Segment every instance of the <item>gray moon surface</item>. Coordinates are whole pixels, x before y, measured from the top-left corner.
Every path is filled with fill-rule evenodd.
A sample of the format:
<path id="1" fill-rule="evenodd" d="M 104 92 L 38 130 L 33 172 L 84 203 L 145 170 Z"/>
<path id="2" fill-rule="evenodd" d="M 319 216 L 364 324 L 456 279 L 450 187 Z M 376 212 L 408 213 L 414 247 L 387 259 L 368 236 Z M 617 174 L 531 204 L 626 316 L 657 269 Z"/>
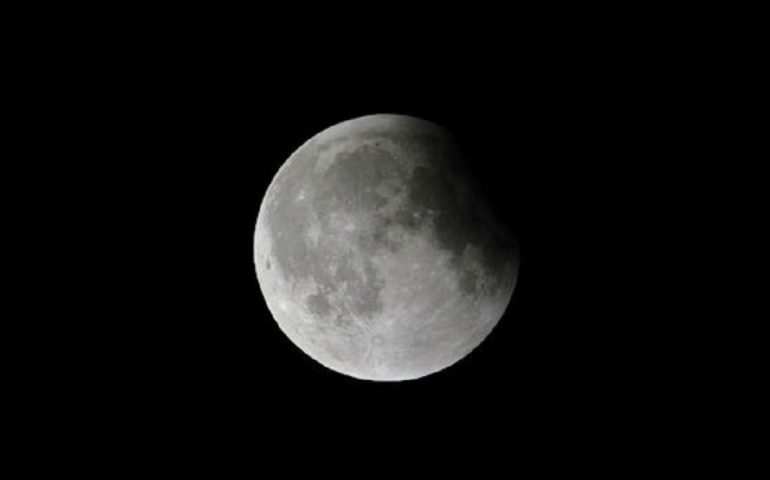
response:
<path id="1" fill-rule="evenodd" d="M 416 379 L 444 369 L 465 357 L 487 337 L 505 312 L 514 290 L 519 268 L 519 251 L 515 238 L 494 218 L 466 173 L 467 163 L 451 134 L 439 125 L 409 116 L 379 114 L 348 120 L 320 132 L 297 149 L 278 171 L 267 190 L 259 210 L 254 239 L 254 260 L 259 284 L 268 307 L 280 329 L 302 351 L 321 364 L 337 372 L 360 379 L 390 381 Z"/>

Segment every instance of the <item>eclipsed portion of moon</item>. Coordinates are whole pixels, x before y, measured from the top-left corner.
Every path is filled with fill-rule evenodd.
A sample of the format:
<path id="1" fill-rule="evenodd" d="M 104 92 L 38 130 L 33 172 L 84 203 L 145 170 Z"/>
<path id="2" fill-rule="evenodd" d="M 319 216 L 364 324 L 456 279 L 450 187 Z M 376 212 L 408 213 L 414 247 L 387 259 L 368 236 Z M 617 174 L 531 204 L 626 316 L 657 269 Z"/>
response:
<path id="1" fill-rule="evenodd" d="M 291 155 L 273 179 L 262 202 L 256 226 L 254 259 L 259 283 L 268 306 L 280 329 L 306 354 L 332 370 L 361 379 L 393 381 L 418 378 L 446 368 L 464 357 L 482 342 L 504 314 L 515 286 L 518 269 L 518 249 L 514 238 L 492 216 L 465 173 L 465 161 L 451 135 L 440 126 L 412 117 L 396 115 L 372 115 L 340 123 L 314 136 Z"/>

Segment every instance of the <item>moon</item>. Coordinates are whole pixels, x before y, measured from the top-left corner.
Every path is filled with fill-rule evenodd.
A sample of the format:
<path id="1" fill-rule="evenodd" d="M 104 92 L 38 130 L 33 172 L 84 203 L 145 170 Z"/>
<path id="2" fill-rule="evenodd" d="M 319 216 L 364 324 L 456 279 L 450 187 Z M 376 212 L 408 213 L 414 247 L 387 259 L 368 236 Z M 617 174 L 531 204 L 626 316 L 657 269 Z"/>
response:
<path id="1" fill-rule="evenodd" d="M 410 116 L 379 114 L 343 121 L 315 135 L 295 151 L 276 173 L 261 203 L 254 236 L 254 261 L 259 284 L 267 305 L 279 328 L 303 352 L 331 370 L 359 379 L 387 381 L 415 380 L 446 368 L 465 357 L 487 337 L 505 312 L 513 293 L 519 269 L 519 249 L 515 238 L 493 215 L 467 173 L 467 162 L 451 133 L 436 124 Z"/>

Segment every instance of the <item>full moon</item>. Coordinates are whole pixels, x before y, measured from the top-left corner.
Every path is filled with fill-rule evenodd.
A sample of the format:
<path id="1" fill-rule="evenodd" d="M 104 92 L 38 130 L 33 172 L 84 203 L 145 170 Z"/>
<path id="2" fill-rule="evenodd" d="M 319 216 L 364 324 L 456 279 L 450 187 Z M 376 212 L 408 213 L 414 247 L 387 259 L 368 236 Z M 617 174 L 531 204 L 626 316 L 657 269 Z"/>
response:
<path id="1" fill-rule="evenodd" d="M 275 175 L 261 203 L 254 237 L 254 260 L 259 284 L 269 309 L 282 332 L 303 352 L 331 370 L 359 379 L 393 381 L 415 379 L 440 371 L 465 357 L 487 337 L 505 312 L 515 287 L 519 264 L 518 246 L 513 236 L 493 215 L 466 170 L 467 162 L 451 133 L 434 123 L 408 116 L 378 114 L 345 121 L 316 134 L 293 153 Z"/>

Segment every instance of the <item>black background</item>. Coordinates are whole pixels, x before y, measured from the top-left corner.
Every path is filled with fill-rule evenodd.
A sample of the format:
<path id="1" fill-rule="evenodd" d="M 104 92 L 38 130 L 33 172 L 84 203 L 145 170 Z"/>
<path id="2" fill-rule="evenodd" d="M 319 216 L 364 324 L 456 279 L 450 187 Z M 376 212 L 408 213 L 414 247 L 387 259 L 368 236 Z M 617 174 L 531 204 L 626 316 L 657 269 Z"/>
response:
<path id="1" fill-rule="evenodd" d="M 354 448 L 408 456 L 425 449 L 444 456 L 476 446 L 492 458 L 518 451 L 545 457 L 554 446 L 568 443 L 575 452 L 599 439 L 605 450 L 615 437 L 653 421 L 663 398 L 647 387 L 658 373 L 665 323 L 645 306 L 663 296 L 646 282 L 657 274 L 652 245 L 665 234 L 646 212 L 657 200 L 649 179 L 665 177 L 665 162 L 650 146 L 671 133 L 659 118 L 661 90 L 680 87 L 644 65 L 647 59 L 636 39 L 622 36 L 623 22 L 598 34 L 571 21 L 570 12 L 468 11 L 460 7 L 319 8 L 299 5 L 278 11 L 187 6 L 181 10 L 127 7 L 96 10 L 65 1 L 53 45 L 49 112 L 58 156 L 52 171 L 78 179 L 67 192 L 65 229 L 80 258 L 97 259 L 86 273 L 83 314 L 58 332 L 76 340 L 66 353 L 61 389 L 83 409 L 99 412 L 108 432 L 117 423 L 142 435 L 210 445 L 212 437 L 236 453 L 266 441 L 288 452 L 303 445 L 348 451 Z M 457 365 L 417 381 L 390 383 L 363 382 L 332 372 L 301 353 L 277 328 L 261 295 L 252 263 L 253 232 L 260 201 L 276 170 L 300 144 L 322 129 L 347 119 L 373 113 L 406 113 L 441 124 L 456 134 L 499 215 L 515 230 L 521 245 L 519 282 L 506 314 L 486 341 Z"/>

